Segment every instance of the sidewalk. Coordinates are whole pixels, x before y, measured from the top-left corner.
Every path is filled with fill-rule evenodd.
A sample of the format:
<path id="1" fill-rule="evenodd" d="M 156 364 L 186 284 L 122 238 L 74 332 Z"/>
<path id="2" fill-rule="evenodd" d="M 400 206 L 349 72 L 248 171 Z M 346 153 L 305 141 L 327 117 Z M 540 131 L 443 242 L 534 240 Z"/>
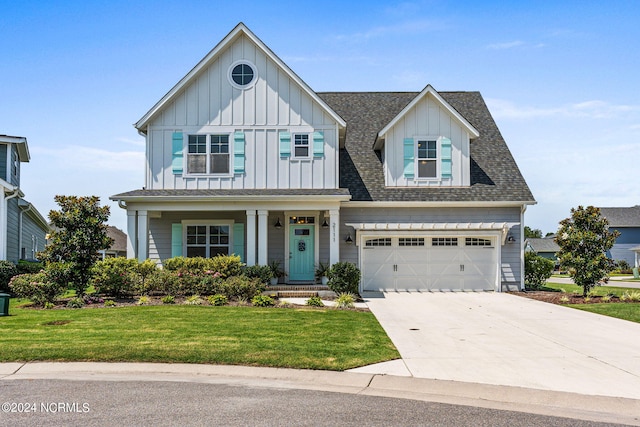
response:
<path id="1" fill-rule="evenodd" d="M 235 366 L 177 364 L 86 363 L 74 362 L 69 363 L 32 362 L 28 363 L 0 363 L 0 381 L 47 379 L 81 381 L 171 381 L 216 384 L 233 384 L 251 387 L 302 389 L 378 396 L 444 403 L 565 417 L 590 421 L 619 423 L 640 426 L 640 400 L 597 396 L 590 396 L 571 393 L 528 389 L 519 387 L 491 385 L 376 374 Z"/>

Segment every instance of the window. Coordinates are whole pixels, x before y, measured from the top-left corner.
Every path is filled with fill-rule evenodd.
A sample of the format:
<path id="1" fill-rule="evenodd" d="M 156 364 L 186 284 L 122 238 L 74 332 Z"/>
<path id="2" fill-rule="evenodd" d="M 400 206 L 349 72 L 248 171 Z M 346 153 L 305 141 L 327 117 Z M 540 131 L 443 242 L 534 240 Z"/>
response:
<path id="1" fill-rule="evenodd" d="M 255 66 L 247 61 L 242 60 L 232 64 L 228 72 L 229 83 L 237 89 L 246 89 L 252 86 L 256 80 L 256 71 Z"/>
<path id="2" fill-rule="evenodd" d="M 186 235 L 187 257 L 201 257 L 210 258 L 219 255 L 228 255 L 230 252 L 230 225 L 190 225 L 186 227 Z"/>
<path id="3" fill-rule="evenodd" d="M 384 246 L 391 246 L 391 238 L 378 238 L 376 239 L 370 239 L 366 240 L 365 245 L 365 246 L 369 247 Z"/>
<path id="4" fill-rule="evenodd" d="M 314 224 L 315 222 L 315 217 L 295 216 L 293 216 L 289 218 L 289 224 Z"/>
<path id="5" fill-rule="evenodd" d="M 417 145 L 418 178 L 437 178 L 437 140 L 418 140 Z"/>
<path id="6" fill-rule="evenodd" d="M 439 238 L 432 238 L 432 246 L 458 246 L 458 239 L 456 238 L 443 237 Z"/>
<path id="7" fill-rule="evenodd" d="M 193 174 L 222 174 L 229 173 L 229 135 L 189 135 L 188 140 L 188 147 L 187 172 Z M 209 138 L 209 144 L 206 143 Z"/>
<path id="8" fill-rule="evenodd" d="M 465 245 L 468 246 L 492 246 L 492 243 L 490 239 L 476 238 L 465 238 Z"/>
<path id="9" fill-rule="evenodd" d="M 403 247 L 408 246 L 424 246 L 425 244 L 425 239 L 423 238 L 399 238 L 399 246 Z"/>
<path id="10" fill-rule="evenodd" d="M 294 134 L 294 157 L 309 157 L 309 134 Z"/>

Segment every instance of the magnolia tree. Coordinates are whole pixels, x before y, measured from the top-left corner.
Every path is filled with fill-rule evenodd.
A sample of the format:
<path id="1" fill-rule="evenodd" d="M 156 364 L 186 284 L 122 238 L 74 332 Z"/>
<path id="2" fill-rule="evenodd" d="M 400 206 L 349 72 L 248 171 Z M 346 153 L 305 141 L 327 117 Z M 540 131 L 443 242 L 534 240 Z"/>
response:
<path id="1" fill-rule="evenodd" d="M 78 294 L 83 295 L 91 275 L 91 268 L 99 258 L 99 251 L 110 247 L 112 240 L 107 234 L 107 227 L 106 222 L 111 211 L 108 206 L 100 207 L 98 196 L 82 197 L 57 195 L 54 199 L 61 209 L 57 211 L 50 211 L 49 218 L 54 228 L 49 237 L 49 242 L 44 251 L 38 254 L 39 258 L 46 263 L 46 269 L 60 272 L 58 281 L 63 281 L 67 284 L 72 283 Z"/>
<path id="2" fill-rule="evenodd" d="M 602 217 L 598 208 L 591 206 L 586 207 L 571 208 L 571 217 L 561 221 L 555 240 L 560 248 L 558 255 L 561 265 L 569 269 L 569 273 L 575 283 L 583 288 L 583 294 L 586 298 L 589 291 L 600 281 L 607 277 L 612 268 L 612 264 L 605 254 L 612 247 L 620 233 L 616 231 L 610 232 L 608 220 Z"/>

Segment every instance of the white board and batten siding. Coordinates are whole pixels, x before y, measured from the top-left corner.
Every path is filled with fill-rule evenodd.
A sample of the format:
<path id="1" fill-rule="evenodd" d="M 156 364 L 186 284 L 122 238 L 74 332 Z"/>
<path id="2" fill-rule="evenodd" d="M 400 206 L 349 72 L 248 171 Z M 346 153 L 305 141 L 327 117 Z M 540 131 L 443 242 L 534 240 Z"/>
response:
<path id="1" fill-rule="evenodd" d="M 463 126 L 444 108 L 430 96 L 425 96 L 409 111 L 387 132 L 384 146 L 385 164 L 385 182 L 388 187 L 454 186 L 470 186 L 470 160 L 469 152 L 470 136 Z M 425 179 L 407 178 L 404 174 L 404 140 L 408 138 L 438 138 L 445 137 L 451 139 L 451 158 L 452 174 L 451 178 L 441 179 Z M 438 159 L 440 159 L 440 146 L 438 146 Z"/>
<path id="2" fill-rule="evenodd" d="M 338 123 L 268 56 L 243 35 L 230 44 L 210 65 L 202 70 L 182 92 L 159 113 L 149 126 L 147 137 L 147 173 L 146 180 L 148 189 L 237 189 L 338 188 Z M 172 137 L 174 132 L 183 132 L 186 158 L 186 143 L 188 134 L 229 134 L 232 146 L 234 132 L 244 132 L 245 144 L 245 162 L 244 173 L 233 173 L 217 176 L 176 175 L 172 173 Z M 323 132 L 325 145 L 323 156 L 311 156 L 307 159 L 281 157 L 279 151 L 279 132 L 304 133 Z M 247 60 L 255 66 L 257 80 L 254 85 L 243 90 L 233 87 L 228 80 L 228 70 L 237 60 Z M 233 154 L 233 146 L 228 150 Z"/>

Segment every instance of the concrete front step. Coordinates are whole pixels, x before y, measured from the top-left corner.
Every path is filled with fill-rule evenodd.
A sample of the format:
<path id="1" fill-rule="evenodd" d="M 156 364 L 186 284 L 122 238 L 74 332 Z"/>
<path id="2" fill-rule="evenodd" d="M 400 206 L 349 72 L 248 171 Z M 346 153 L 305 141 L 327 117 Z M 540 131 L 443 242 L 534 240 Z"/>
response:
<path id="1" fill-rule="evenodd" d="M 278 298 L 308 298 L 316 296 L 318 296 L 318 292 L 316 291 L 277 291 L 276 293 Z"/>

